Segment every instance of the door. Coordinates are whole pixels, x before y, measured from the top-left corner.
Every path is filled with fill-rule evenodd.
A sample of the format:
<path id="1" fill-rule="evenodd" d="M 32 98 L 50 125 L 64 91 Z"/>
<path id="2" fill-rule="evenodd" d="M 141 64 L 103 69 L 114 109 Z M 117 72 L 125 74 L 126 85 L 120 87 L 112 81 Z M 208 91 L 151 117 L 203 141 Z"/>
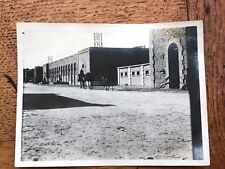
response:
<path id="1" fill-rule="evenodd" d="M 179 89 L 180 88 L 179 71 L 179 64 L 178 49 L 177 45 L 174 43 L 170 44 L 170 45 L 168 49 L 168 58 L 169 74 L 169 88 Z"/>

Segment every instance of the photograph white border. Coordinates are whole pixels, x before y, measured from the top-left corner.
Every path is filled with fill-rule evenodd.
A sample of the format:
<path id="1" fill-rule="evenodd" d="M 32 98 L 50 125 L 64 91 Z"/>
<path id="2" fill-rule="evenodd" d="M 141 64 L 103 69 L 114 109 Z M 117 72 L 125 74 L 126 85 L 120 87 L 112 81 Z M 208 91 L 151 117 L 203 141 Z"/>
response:
<path id="1" fill-rule="evenodd" d="M 30 26 L 35 26 L 35 24 L 51 24 L 52 26 L 60 24 L 67 24 L 71 26 L 79 25 L 83 23 L 17 23 L 17 58 L 18 68 L 17 95 L 17 99 L 16 130 L 16 135 L 15 158 L 15 167 L 52 167 L 75 166 L 205 166 L 210 165 L 209 145 L 208 130 L 207 102 L 206 91 L 204 51 L 203 25 L 203 21 L 184 21 L 180 22 L 161 23 L 143 24 L 115 24 L 118 25 L 138 25 L 149 26 L 149 29 L 175 28 L 193 26 L 197 26 L 198 50 L 199 76 L 200 93 L 201 113 L 202 134 L 203 150 L 203 160 L 85 160 L 63 161 L 21 161 L 21 148 L 22 116 L 23 94 L 23 59 L 22 52 L 20 47 L 21 43 L 20 33 L 22 28 L 21 25 L 26 24 Z M 91 25 L 96 23 L 84 23 L 86 25 Z M 110 24 L 104 24 L 107 25 L 112 25 Z"/>

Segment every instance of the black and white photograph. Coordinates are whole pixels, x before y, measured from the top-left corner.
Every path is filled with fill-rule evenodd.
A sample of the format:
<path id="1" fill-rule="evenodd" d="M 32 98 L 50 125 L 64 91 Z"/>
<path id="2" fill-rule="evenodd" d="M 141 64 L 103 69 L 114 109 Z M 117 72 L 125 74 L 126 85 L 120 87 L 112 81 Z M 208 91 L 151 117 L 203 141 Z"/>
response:
<path id="1" fill-rule="evenodd" d="M 18 82 L 17 105 L 17 120 L 16 137 L 15 166 L 20 167 L 83 166 L 178 166 L 209 165 L 209 152 L 207 111 L 203 39 L 203 21 L 180 22 L 149 24 L 102 24 L 86 23 L 82 24 L 70 23 L 17 23 Z"/>

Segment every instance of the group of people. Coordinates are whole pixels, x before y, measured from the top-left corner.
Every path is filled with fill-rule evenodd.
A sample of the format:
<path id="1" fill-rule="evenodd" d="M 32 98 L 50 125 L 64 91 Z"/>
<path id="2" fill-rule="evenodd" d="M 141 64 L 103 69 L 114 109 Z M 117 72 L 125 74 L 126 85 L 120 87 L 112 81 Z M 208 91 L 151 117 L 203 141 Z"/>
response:
<path id="1" fill-rule="evenodd" d="M 87 86 L 89 89 L 93 89 L 93 81 L 92 74 L 89 72 L 85 74 L 84 73 L 84 72 L 81 68 L 80 73 L 79 75 L 78 73 L 78 80 L 80 83 L 80 88 L 82 88 L 86 89 Z"/>
<path id="2" fill-rule="evenodd" d="M 108 91 L 109 91 L 111 85 L 113 91 L 113 85 L 109 77 L 110 76 L 104 75 L 101 76 L 102 83 L 104 87 L 105 90 Z"/>
<path id="3" fill-rule="evenodd" d="M 80 83 L 80 88 L 87 89 L 85 88 L 93 89 L 93 77 L 91 73 L 89 72 L 86 73 L 86 75 L 82 69 L 80 70 L 80 74 L 78 74 L 78 80 Z M 111 81 L 110 80 L 109 76 L 105 75 L 101 75 L 101 77 L 102 85 L 103 85 L 105 90 L 109 90 L 110 88 L 111 86 L 113 91 L 113 85 Z"/>

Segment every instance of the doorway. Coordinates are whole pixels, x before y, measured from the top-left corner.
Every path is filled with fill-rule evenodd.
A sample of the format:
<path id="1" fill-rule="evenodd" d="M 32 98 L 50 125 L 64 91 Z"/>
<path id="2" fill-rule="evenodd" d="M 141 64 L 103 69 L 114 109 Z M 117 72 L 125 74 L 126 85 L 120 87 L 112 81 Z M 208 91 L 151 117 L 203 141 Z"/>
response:
<path id="1" fill-rule="evenodd" d="M 180 88 L 179 71 L 179 60 L 178 51 L 178 47 L 175 43 L 171 43 L 168 49 L 168 58 L 169 74 L 169 88 L 178 89 Z"/>

